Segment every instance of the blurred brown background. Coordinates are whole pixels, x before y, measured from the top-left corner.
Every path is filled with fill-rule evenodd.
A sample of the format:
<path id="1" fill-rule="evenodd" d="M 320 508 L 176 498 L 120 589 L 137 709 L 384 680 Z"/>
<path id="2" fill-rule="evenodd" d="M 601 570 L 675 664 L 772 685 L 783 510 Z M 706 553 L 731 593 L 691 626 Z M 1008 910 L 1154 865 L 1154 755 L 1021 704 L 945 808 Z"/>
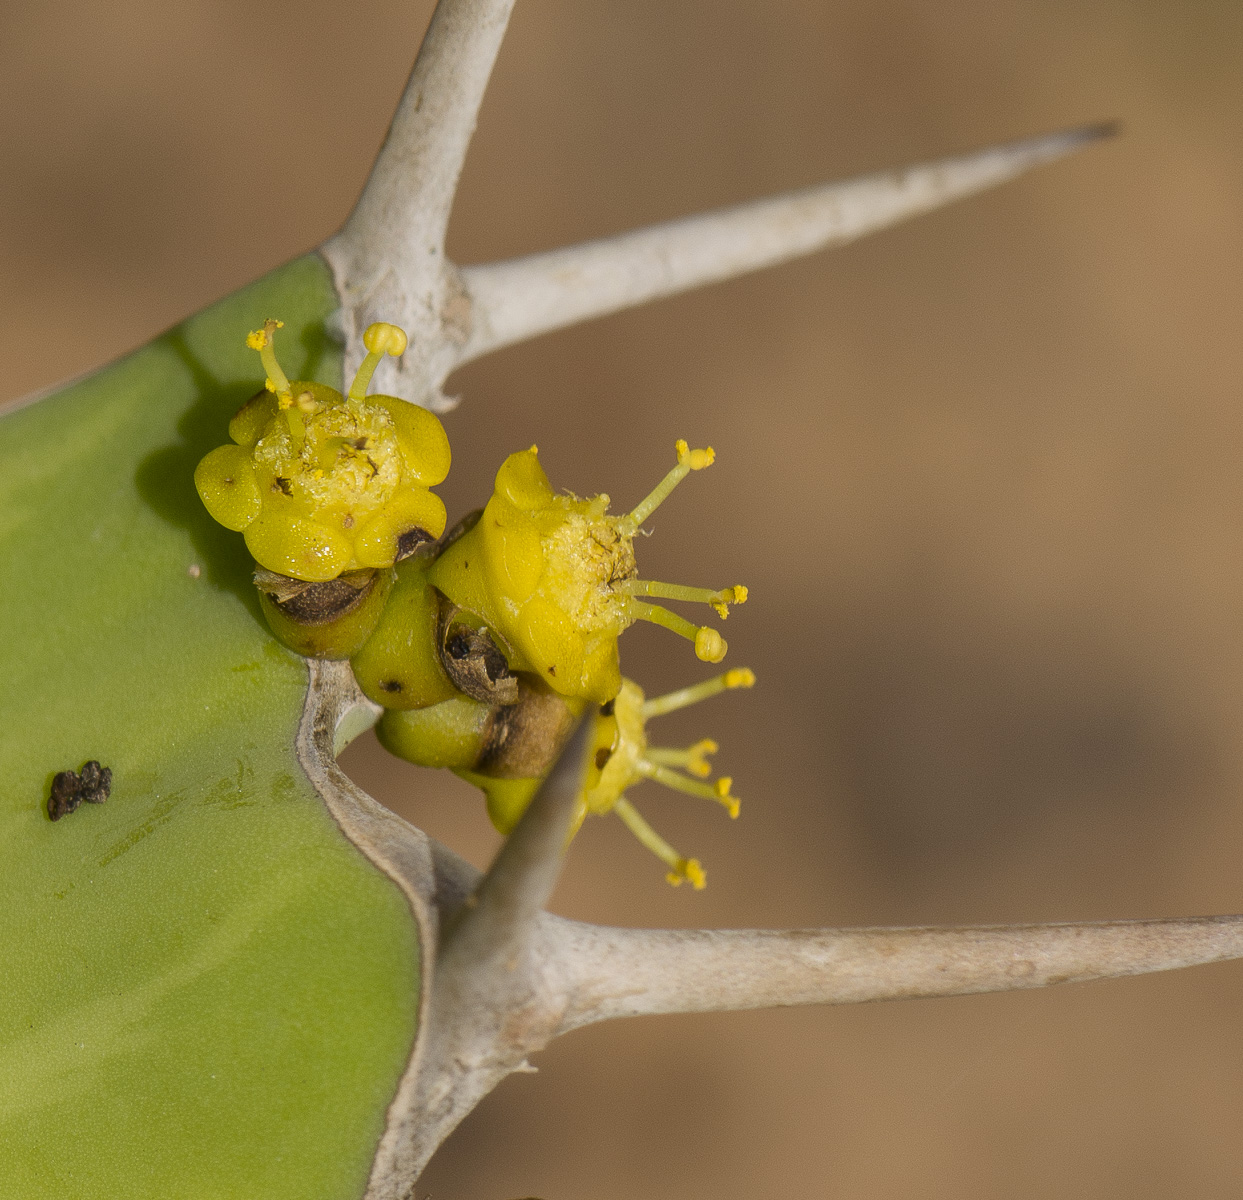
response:
<path id="1" fill-rule="evenodd" d="M 724 926 L 987 922 L 1234 912 L 1243 907 L 1243 348 L 1243 8 L 1229 0 L 1034 1 L 521 0 L 480 121 L 451 230 L 451 252 L 463 263 L 526 252 L 759 195 L 1097 118 L 1122 118 L 1125 137 L 982 197 L 831 254 L 546 338 L 473 365 L 450 382 L 465 402 L 447 421 L 457 461 L 444 493 L 452 515 L 481 503 L 502 455 L 537 440 L 554 484 L 632 504 L 668 467 L 675 437 L 716 445 L 719 465 L 682 487 L 641 549 L 645 575 L 697 583 L 748 582 L 754 599 L 729 620 L 730 663 L 756 667 L 760 687 L 663 722 L 663 741 L 713 734 L 745 804 L 741 821 L 648 785 L 634 798 L 671 841 L 709 867 L 707 892 L 674 891 L 618 821 L 591 821 L 571 854 L 556 911 L 608 923 Z M 440 1153 L 420 1188 L 437 1200 L 831 1197 L 1238 1197 L 1243 1191 L 1243 965 L 1035 993 L 854 1008 L 643 1020 L 574 1033 L 491 1096 Z M 0 8 L 0 398 L 11 398 L 106 360 L 334 231 L 359 191 L 431 11 L 431 0 L 255 6 L 234 0 L 9 3 Z M 496 846 L 477 796 L 458 781 L 390 762 L 369 739 L 346 755 L 355 779 L 481 865 Z M 652 692 L 708 674 L 669 634 L 640 627 L 625 637 L 624 664 Z"/>

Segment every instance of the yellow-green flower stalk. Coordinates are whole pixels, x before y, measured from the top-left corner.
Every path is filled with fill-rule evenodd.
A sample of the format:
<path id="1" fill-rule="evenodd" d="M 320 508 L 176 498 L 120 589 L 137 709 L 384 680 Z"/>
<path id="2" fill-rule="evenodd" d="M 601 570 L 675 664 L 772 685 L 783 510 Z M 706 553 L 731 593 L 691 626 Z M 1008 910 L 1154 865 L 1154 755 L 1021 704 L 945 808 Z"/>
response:
<path id="1" fill-rule="evenodd" d="M 270 320 L 246 338 L 248 346 L 258 351 L 267 376 L 264 390 L 243 406 L 228 426 L 233 443 L 210 452 L 195 469 L 195 485 L 211 516 L 227 528 L 244 533 L 247 546 L 261 567 L 292 579 L 311 582 L 334 580 L 345 571 L 390 567 L 422 542 L 437 539 L 446 525 L 442 500 L 427 490 L 447 477 L 451 451 L 443 428 L 434 414 L 396 397 L 366 394 L 371 377 L 382 356 L 403 354 L 407 340 L 403 330 L 381 322 L 370 326 L 363 337 L 368 353 L 346 395 L 320 383 L 288 380 L 276 359 L 272 338 L 283 322 Z"/>
<path id="2" fill-rule="evenodd" d="M 730 604 L 745 602 L 747 589 L 741 586 L 714 590 L 640 580 L 635 562 L 633 539 L 646 519 L 689 472 L 706 468 L 715 460 L 712 449 L 692 450 L 681 440 L 677 442 L 677 464 L 647 498 L 628 514 L 609 515 L 607 494 L 584 499 L 554 492 L 538 460 L 536 447 L 510 455 L 497 473 L 493 494 L 476 525 L 444 551 L 429 572 L 429 580 L 458 607 L 475 615 L 502 644 L 512 670 L 533 672 L 559 694 L 601 704 L 617 695 L 621 682 L 616 639 L 636 619 L 657 623 L 693 641 L 699 659 L 717 663 L 726 655 L 726 642 L 714 628 L 697 625 L 643 597 L 704 602 L 725 618 Z"/>

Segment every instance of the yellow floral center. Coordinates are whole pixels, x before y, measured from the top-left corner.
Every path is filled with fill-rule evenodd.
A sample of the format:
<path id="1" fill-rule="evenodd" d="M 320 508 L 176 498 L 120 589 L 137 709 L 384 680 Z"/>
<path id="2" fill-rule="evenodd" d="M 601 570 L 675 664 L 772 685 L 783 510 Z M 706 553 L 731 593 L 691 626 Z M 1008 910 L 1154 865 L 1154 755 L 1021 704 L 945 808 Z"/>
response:
<path id="1" fill-rule="evenodd" d="M 632 536 L 620 531 L 621 518 L 606 515 L 607 495 L 593 498 L 590 513 L 571 512 L 550 532 L 540 537 L 546 568 L 538 591 L 550 597 L 554 596 L 577 629 L 586 634 L 609 630 L 619 633 L 631 624 L 635 618 L 629 613 L 629 596 L 615 589 L 617 583 L 635 578 L 637 574 Z"/>
<path id="2" fill-rule="evenodd" d="M 304 495 L 315 508 L 349 510 L 357 520 L 369 515 L 392 499 L 401 482 L 402 466 L 393 420 L 386 410 L 366 402 L 348 401 L 337 405 L 314 404 L 312 412 L 303 418 L 303 436 L 296 437 L 286 422 L 274 422 L 268 432 L 256 442 L 252 455 L 255 466 L 290 484 L 291 489 Z"/>

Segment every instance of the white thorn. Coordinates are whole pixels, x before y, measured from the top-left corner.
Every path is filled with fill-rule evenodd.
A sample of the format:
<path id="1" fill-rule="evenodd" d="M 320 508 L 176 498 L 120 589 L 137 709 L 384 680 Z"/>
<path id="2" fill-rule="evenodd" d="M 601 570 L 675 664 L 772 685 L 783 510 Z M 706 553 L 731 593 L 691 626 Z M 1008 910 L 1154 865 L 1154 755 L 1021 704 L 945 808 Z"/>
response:
<path id="1" fill-rule="evenodd" d="M 1184 919 L 965 928 L 779 930 L 628 930 L 562 923 L 561 952 L 576 979 L 559 1032 L 602 1019 L 653 1013 L 719 1011 L 790 1005 L 855 1003 L 875 1000 L 968 994 L 1043 987 L 1051 984 L 1142 974 L 1243 957 L 1243 915 Z"/>
<path id="2" fill-rule="evenodd" d="M 550 897 L 559 875 L 582 788 L 593 723 L 585 718 L 568 741 L 559 758 L 447 935 L 439 968 L 442 974 L 457 963 L 471 976 L 493 968 L 493 960 L 500 956 L 511 970 L 513 961 L 525 952 L 538 915 Z"/>
<path id="3" fill-rule="evenodd" d="M 445 231 L 462 167 L 485 90 L 516 0 L 440 0 L 384 143 L 362 193 L 344 227 L 322 247 L 341 291 L 345 321 L 347 380 L 364 357 L 361 335 L 371 321 L 384 320 L 403 326 L 412 344 L 403 359 L 401 374 L 420 394 L 414 398 L 434 402 L 424 361 L 443 341 L 442 312 L 452 309 L 453 297 L 446 294 Z M 394 365 L 388 359 L 378 373 L 375 389 L 383 392 Z"/>
<path id="4" fill-rule="evenodd" d="M 471 333 L 454 357 L 453 366 L 535 335 L 709 283 L 716 282 L 849 241 L 995 185 L 1113 133 L 1113 126 L 1094 125 L 994 147 L 967 155 L 814 187 L 519 259 L 461 268 L 460 275 L 471 304 Z"/>

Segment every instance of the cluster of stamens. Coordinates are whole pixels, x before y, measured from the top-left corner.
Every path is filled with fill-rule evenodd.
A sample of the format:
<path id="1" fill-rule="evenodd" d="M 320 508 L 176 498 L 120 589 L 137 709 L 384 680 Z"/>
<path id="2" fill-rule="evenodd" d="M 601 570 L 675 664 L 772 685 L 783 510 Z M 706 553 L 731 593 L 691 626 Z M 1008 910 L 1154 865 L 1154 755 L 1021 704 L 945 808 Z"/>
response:
<path id="1" fill-rule="evenodd" d="M 616 593 L 629 599 L 621 607 L 630 621 L 641 620 L 659 625 L 690 640 L 694 645 L 697 657 L 704 661 L 715 663 L 724 659 L 728 646 L 718 631 L 708 626 L 698 626 L 662 606 L 648 603 L 638 598 L 647 597 L 709 604 L 723 620 L 728 617 L 730 604 L 744 604 L 748 594 L 746 586 L 738 585 L 717 590 L 629 578 L 611 584 Z M 685 440 L 676 442 L 677 464 L 637 507 L 617 521 L 618 533 L 631 541 L 647 519 L 690 472 L 706 468 L 716 460 L 713 448 L 691 450 Z"/>
<path id="2" fill-rule="evenodd" d="M 732 819 L 739 815 L 741 801 L 731 793 L 733 779 L 725 775 L 706 783 L 713 771 L 708 759 L 719 748 L 712 739 L 703 739 L 685 748 L 649 746 L 645 726 L 649 719 L 692 705 L 730 689 L 752 687 L 756 679 L 751 669 L 732 669 L 709 680 L 648 700 L 635 682 L 625 679 L 616 699 L 597 716 L 597 739 L 593 765 L 599 777 L 593 777 L 583 795 L 582 814 L 615 812 L 640 841 L 669 867 L 667 881 L 676 886 L 688 880 L 696 890 L 705 886 L 706 875 L 698 859 L 684 857 L 662 838 L 624 795 L 628 788 L 648 778 L 672 789 L 723 805 Z"/>

